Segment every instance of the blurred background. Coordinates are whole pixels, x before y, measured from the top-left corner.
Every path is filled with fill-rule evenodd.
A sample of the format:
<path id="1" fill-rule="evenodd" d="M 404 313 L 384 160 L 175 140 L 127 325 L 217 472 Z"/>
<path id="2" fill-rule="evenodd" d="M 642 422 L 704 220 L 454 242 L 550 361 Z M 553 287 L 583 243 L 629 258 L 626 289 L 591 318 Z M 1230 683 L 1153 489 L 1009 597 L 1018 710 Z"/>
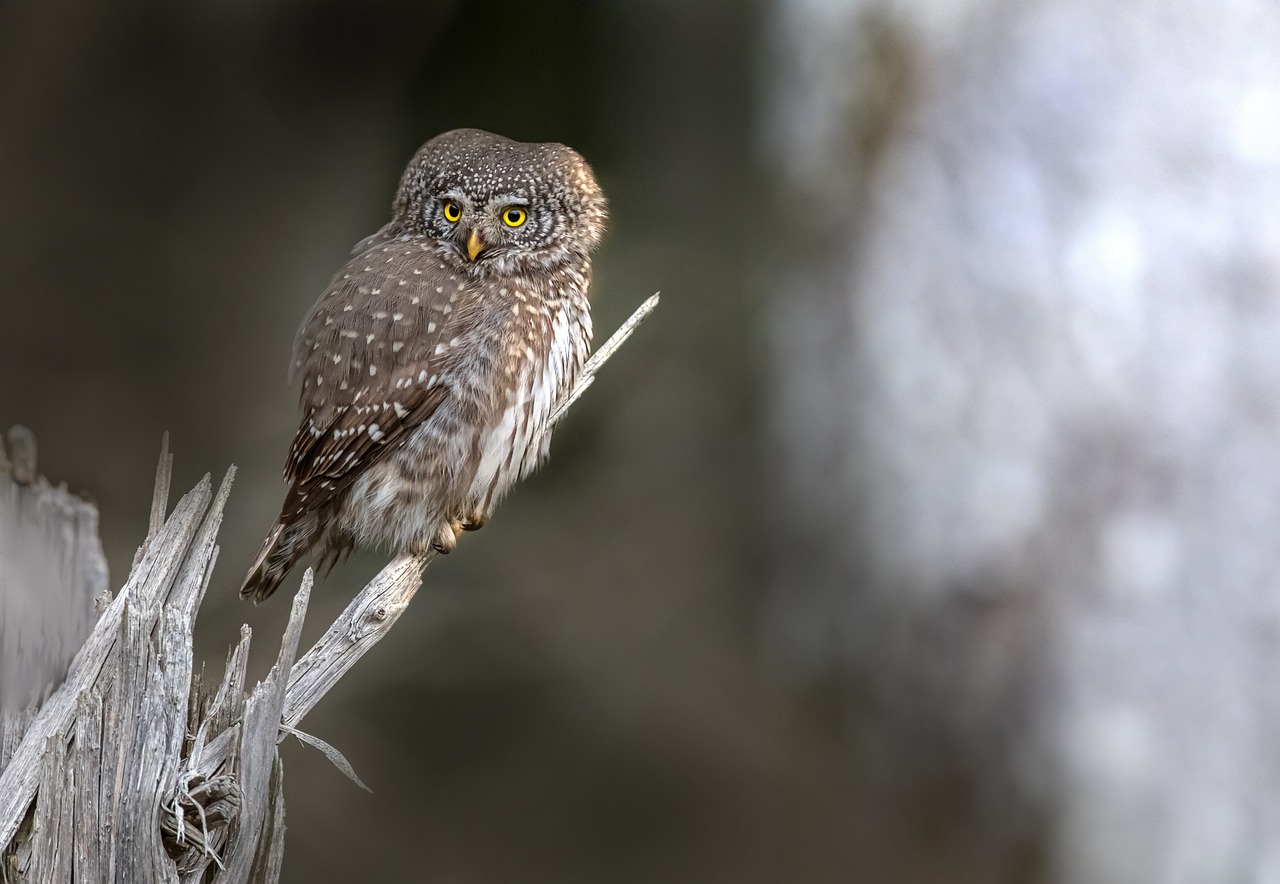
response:
<path id="1" fill-rule="evenodd" d="M 411 610 L 303 725 L 342 750 L 375 794 L 362 793 L 310 748 L 286 742 L 286 881 L 496 882 L 1280 882 L 1280 406 L 1280 10 L 1267 1 L 787 0 L 465 2 L 392 0 L 0 0 L 0 427 L 21 422 L 39 436 L 41 472 L 96 501 L 115 587 L 144 535 L 160 434 L 171 431 L 177 492 L 237 464 L 217 570 L 201 614 L 198 652 L 217 673 L 242 621 L 253 626 L 258 675 L 274 657 L 289 604 L 243 605 L 234 592 L 285 492 L 279 473 L 295 426 L 296 393 L 284 381 L 294 328 L 354 243 L 383 224 L 402 165 L 427 137 L 461 125 L 572 145 L 592 161 L 613 209 L 593 288 L 600 341 L 654 290 L 663 303 L 557 431 L 551 463 L 504 502 L 491 524 L 432 565 Z M 386 558 L 363 552 L 321 582 L 303 644 L 316 637 Z"/>

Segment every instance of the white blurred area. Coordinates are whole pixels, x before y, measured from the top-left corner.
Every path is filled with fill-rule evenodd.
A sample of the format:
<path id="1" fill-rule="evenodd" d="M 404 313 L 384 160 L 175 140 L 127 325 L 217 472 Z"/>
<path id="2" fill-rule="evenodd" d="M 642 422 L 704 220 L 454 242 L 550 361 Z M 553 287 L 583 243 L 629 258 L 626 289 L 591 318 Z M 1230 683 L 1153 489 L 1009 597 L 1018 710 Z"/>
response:
<path id="1" fill-rule="evenodd" d="M 946 860 L 912 881 L 1061 881 L 1073 884 L 1280 882 L 1280 5 L 1270 1 L 996 0 L 775 0 L 769 12 L 771 93 L 762 129 L 778 207 L 797 233 L 785 261 L 767 268 L 778 523 L 798 528 L 775 557 L 770 638 L 800 677 L 832 679 L 850 689 L 859 778 L 850 788 L 870 880 L 905 880 L 924 846 Z"/>

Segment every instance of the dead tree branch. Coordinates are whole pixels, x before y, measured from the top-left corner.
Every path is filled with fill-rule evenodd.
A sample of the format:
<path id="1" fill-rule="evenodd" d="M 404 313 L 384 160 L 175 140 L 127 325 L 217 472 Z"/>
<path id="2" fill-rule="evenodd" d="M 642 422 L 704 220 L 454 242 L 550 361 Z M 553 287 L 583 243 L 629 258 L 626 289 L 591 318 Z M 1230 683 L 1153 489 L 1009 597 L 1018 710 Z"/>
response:
<path id="1" fill-rule="evenodd" d="M 284 810 L 279 742 L 290 733 L 321 750 L 347 775 L 363 786 L 339 751 L 297 728 L 303 718 L 355 663 L 389 632 L 420 586 L 431 555 L 394 559 L 348 606 L 310 651 L 297 659 L 298 642 L 313 580 L 309 569 L 296 596 L 275 665 L 250 692 L 244 691 L 251 630 L 245 625 L 217 685 L 205 685 L 193 669 L 192 641 L 195 619 L 218 556 L 217 535 L 234 476 L 230 469 L 215 494 L 208 475 L 167 513 L 172 461 L 166 436 L 158 466 L 149 531 L 127 581 L 113 601 L 104 591 L 100 616 L 72 661 L 63 682 L 40 708 L 0 718 L 0 882 L 143 881 L 227 884 L 278 881 L 283 852 Z M 0 454 L 0 534 L 20 524 L 21 514 L 4 509 L 11 484 L 35 482 L 34 439 L 20 435 L 7 460 Z M 592 382 L 597 371 L 656 305 L 656 294 L 596 353 L 553 416 L 553 424 Z M 0 582 L 9 567 L 0 561 Z"/>

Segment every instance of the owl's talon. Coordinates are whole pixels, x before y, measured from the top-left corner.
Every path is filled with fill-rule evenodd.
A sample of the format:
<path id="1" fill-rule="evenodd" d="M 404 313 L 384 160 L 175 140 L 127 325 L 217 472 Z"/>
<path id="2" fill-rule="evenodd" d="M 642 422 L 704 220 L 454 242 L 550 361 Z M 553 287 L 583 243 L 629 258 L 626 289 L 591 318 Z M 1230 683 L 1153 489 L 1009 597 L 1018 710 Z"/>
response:
<path id="1" fill-rule="evenodd" d="M 461 522 L 462 529 L 466 531 L 476 531 L 483 527 L 487 523 L 488 515 L 478 511 L 473 513 Z"/>
<path id="2" fill-rule="evenodd" d="M 463 530 L 463 523 L 458 518 L 452 518 L 443 523 L 438 530 L 432 547 L 441 554 L 448 554 L 456 547 L 458 538 Z"/>

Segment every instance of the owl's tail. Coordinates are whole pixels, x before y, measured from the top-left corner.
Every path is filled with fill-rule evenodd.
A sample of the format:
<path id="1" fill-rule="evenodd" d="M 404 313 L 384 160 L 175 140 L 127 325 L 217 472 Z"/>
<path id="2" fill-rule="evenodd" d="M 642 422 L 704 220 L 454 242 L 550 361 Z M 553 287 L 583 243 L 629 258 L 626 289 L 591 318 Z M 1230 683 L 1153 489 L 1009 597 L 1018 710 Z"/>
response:
<path id="1" fill-rule="evenodd" d="M 314 514 L 310 514 L 293 523 L 277 522 L 269 532 L 258 555 L 250 568 L 239 593 L 241 598 L 252 598 L 256 604 L 269 597 L 278 587 L 295 563 L 313 547 L 319 538 L 318 520 Z"/>

